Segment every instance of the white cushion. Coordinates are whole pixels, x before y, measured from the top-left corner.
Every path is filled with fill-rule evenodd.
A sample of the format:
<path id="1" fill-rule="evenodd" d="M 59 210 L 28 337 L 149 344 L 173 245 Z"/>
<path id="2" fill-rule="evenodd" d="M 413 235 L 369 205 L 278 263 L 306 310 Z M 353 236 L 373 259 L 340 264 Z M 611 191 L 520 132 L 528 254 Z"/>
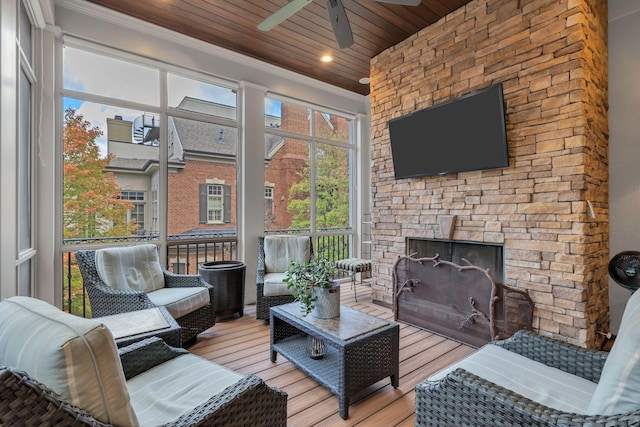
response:
<path id="1" fill-rule="evenodd" d="M 131 398 L 131 403 L 142 426 L 152 426 L 163 425 L 192 410 L 229 386 L 234 384 L 244 376 L 193 354 L 187 354 L 170 360 L 159 365 L 130 379 L 127 384 Z"/>
<path id="2" fill-rule="evenodd" d="M 164 306 L 175 319 L 179 318 L 209 304 L 210 298 L 208 288 L 200 287 L 174 287 L 170 288 L 162 288 L 147 294 L 152 303 L 158 306 Z"/>
<path id="3" fill-rule="evenodd" d="M 274 296 L 291 295 L 292 293 L 283 280 L 287 275 L 284 273 L 265 273 L 264 279 L 263 296 Z"/>
<path id="4" fill-rule="evenodd" d="M 590 414 L 599 415 L 609 415 L 630 412 L 640 409 L 640 292 L 636 291 L 627 302 L 616 339 L 605 362 L 601 376 L 588 409 Z"/>
<path id="5" fill-rule="evenodd" d="M 165 287 L 164 276 L 159 260 L 156 246 L 152 244 L 146 244 L 137 246 L 99 249 L 95 253 L 96 268 L 100 278 L 104 283 L 112 288 L 120 290 L 132 290 L 150 292 Z"/>
<path id="6" fill-rule="evenodd" d="M 492 344 L 487 344 L 471 355 L 429 377 L 428 381 L 440 381 L 450 372 L 457 368 L 461 368 L 504 388 L 512 391 L 545 406 L 567 412 L 585 414 L 593 393 L 596 387 L 595 383 L 582 378 L 532 360 L 525 357 Z"/>
<path id="7" fill-rule="evenodd" d="M 108 329 L 97 320 L 81 318 L 64 312 L 43 301 L 26 297 L 12 297 L 0 303 L 0 365 L 12 366 L 25 372 L 57 393 L 66 401 L 83 409 L 104 423 L 125 426 L 138 426 L 138 421 L 131 407 L 123 371 L 114 340 Z"/>
<path id="8" fill-rule="evenodd" d="M 310 238 L 307 236 L 266 236 L 264 240 L 265 262 L 265 273 L 284 273 L 290 266 L 292 260 L 300 263 L 307 262 L 310 258 Z"/>

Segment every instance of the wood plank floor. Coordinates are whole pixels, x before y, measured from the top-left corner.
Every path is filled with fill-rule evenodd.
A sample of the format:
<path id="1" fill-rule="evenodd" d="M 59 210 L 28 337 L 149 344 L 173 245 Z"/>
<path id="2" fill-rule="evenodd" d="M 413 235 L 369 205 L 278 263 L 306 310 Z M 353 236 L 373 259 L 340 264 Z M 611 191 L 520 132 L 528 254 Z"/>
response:
<path id="1" fill-rule="evenodd" d="M 284 390 L 288 395 L 288 426 L 414 426 L 415 386 L 434 372 L 473 352 L 473 348 L 400 322 L 400 387 L 394 390 L 387 378 L 365 389 L 352 399 L 347 420 L 342 420 L 338 414 L 338 398 L 294 366 L 284 357 L 279 355 L 276 364 L 269 361 L 269 325 L 255 318 L 255 305 L 246 305 L 243 317 L 219 321 L 210 329 L 199 336 L 197 342 L 189 348 L 191 352 L 243 374 L 254 374 L 262 378 L 270 385 Z M 358 298 L 356 303 L 348 282 L 341 287 L 341 302 L 354 308 L 391 321 L 394 315 L 391 310 L 372 303 L 370 287 L 357 284 Z"/>

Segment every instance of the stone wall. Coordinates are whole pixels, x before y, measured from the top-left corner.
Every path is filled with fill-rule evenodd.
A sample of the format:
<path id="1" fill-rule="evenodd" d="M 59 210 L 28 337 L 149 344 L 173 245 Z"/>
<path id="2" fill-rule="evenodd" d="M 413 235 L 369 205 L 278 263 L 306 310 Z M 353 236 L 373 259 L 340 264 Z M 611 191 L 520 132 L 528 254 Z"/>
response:
<path id="1" fill-rule="evenodd" d="M 609 315 L 607 265 L 609 253 L 607 75 L 607 3 L 599 0 L 475 0 L 371 60 L 371 83 L 372 149 L 374 300 L 385 305 L 393 303 L 391 268 L 398 255 L 405 254 L 406 237 L 440 238 L 439 221 L 456 214 L 452 240 L 501 243 L 505 249 L 505 281 L 509 285 L 528 290 L 536 304 L 534 327 L 539 333 L 589 347 L 597 347 L 602 340 L 597 331 L 607 331 Z M 387 120 L 502 82 L 504 92 L 510 167 L 502 169 L 468 172 L 443 176 L 394 180 Z"/>

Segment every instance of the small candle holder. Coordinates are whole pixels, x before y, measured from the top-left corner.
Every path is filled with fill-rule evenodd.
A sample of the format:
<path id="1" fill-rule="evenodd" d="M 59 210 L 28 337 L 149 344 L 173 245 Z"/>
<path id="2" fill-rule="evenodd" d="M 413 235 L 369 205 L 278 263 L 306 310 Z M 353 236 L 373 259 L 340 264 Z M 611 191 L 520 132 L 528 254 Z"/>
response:
<path id="1" fill-rule="evenodd" d="M 309 335 L 308 342 L 308 351 L 309 355 L 312 359 L 317 360 L 323 358 L 325 351 L 325 345 L 324 341 L 318 338 Z"/>

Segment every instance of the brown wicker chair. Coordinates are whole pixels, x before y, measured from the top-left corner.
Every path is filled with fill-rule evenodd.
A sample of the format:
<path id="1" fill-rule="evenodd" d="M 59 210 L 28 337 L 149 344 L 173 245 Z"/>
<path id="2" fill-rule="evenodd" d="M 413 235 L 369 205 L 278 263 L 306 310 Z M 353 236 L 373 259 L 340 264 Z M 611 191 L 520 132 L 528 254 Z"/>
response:
<path id="1" fill-rule="evenodd" d="M 82 275 L 84 287 L 87 291 L 93 317 L 99 317 L 156 307 L 145 292 L 141 291 L 114 289 L 103 282 L 96 268 L 96 250 L 82 250 L 75 253 L 76 259 Z M 208 289 L 209 295 L 209 304 L 178 317 L 174 316 L 182 329 L 183 346 L 187 346 L 195 342 L 197 335 L 215 324 L 214 299 L 214 288 L 198 275 L 174 274 L 162 268 L 165 288 L 184 287 L 203 287 Z"/>
<path id="2" fill-rule="evenodd" d="M 286 294 L 270 295 L 265 295 L 265 274 L 274 273 L 283 273 L 287 269 L 276 271 L 270 271 L 268 267 L 270 264 L 269 260 L 265 258 L 265 237 L 259 237 L 258 254 L 258 263 L 256 279 L 257 294 L 256 303 L 256 318 L 269 322 L 270 310 L 271 307 L 288 303 L 293 302 L 294 298 L 290 293 Z M 307 262 L 313 255 L 313 245 L 311 237 L 307 236 L 277 236 L 267 236 L 266 239 L 279 239 L 283 240 L 290 239 L 308 239 L 309 250 Z M 289 264 L 289 260 L 283 260 L 283 263 L 287 265 Z"/>

